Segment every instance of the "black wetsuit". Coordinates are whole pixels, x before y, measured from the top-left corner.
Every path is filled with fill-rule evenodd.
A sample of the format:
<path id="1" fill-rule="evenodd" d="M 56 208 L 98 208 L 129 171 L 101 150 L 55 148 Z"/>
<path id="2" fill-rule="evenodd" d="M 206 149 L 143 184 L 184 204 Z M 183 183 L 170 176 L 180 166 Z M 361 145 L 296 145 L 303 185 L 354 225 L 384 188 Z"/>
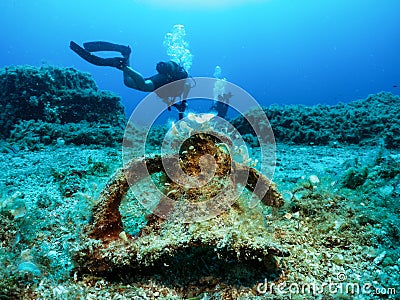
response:
<path id="1" fill-rule="evenodd" d="M 158 72 L 159 73 L 145 79 L 146 80 L 150 80 L 153 82 L 155 90 L 161 87 L 162 86 L 166 85 L 175 81 L 188 78 L 188 74 L 183 68 L 178 66 L 176 63 L 172 63 L 175 64 L 178 69 L 172 72 L 160 72 L 158 68 L 157 70 Z"/>
<path id="2" fill-rule="evenodd" d="M 176 79 L 166 75 L 167 74 L 157 74 L 145 79 L 146 80 L 150 80 L 153 82 L 154 88 L 155 90 L 161 87 L 174 81 L 176 81 Z"/>
<path id="3" fill-rule="evenodd" d="M 214 108 L 217 112 L 217 116 L 223 118 L 225 118 L 226 117 L 229 106 L 228 104 L 219 101 L 211 108 Z"/>

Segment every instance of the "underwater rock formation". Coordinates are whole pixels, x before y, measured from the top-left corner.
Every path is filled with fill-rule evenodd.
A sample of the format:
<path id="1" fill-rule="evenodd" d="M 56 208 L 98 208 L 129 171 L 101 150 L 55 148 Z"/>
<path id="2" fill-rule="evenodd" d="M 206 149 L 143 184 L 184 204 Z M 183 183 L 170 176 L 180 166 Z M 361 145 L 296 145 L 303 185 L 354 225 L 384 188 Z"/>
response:
<path id="1" fill-rule="evenodd" d="M 183 144 L 179 155 L 156 156 L 152 158 L 134 158 L 112 176 L 101 193 L 93 212 L 93 220 L 86 228 L 86 237 L 74 254 L 75 268 L 79 273 L 120 274 L 121 269 L 136 269 L 137 271 L 150 268 L 165 268 L 174 260 L 176 264 L 170 268 L 175 268 L 189 257 L 195 256 L 197 261 L 191 263 L 193 268 L 202 258 L 212 263 L 222 259 L 220 266 L 232 261 L 249 268 L 249 264 L 261 272 L 269 272 L 272 265 L 276 267 L 273 256 L 288 256 L 289 252 L 281 247 L 273 236 L 269 234 L 264 212 L 267 207 L 281 207 L 284 201 L 274 184 L 253 168 L 235 162 L 219 147 L 215 136 L 201 133 L 192 136 Z M 147 223 L 136 236 L 132 236 L 124 230 L 120 209 L 121 201 L 124 201 L 129 188 L 139 188 L 144 177 L 157 173 L 163 173 L 161 185 L 165 187 L 164 195 L 155 208 L 147 217 Z M 214 174 L 218 182 L 211 180 L 201 187 L 193 189 L 185 189 L 170 178 L 165 169 L 170 167 L 174 161 L 181 165 L 183 172 L 191 177 L 198 175 L 202 157 L 207 154 L 212 155 L 215 159 L 216 168 Z M 198 222 L 189 222 L 184 207 L 188 204 L 201 204 L 208 201 L 222 206 L 226 205 L 217 216 Z M 246 173 L 244 184 L 248 191 L 234 198 L 234 203 L 229 202 L 234 194 L 229 192 L 236 189 L 237 180 Z M 217 191 L 221 192 L 221 184 L 224 191 L 217 202 L 211 201 Z M 260 199 L 256 204 L 251 205 L 252 194 Z M 212 269 L 214 265 L 209 265 L 206 269 Z M 194 210 L 194 214 L 203 213 Z M 214 269 L 209 275 L 215 275 Z M 145 167 L 148 172 L 142 172 Z M 172 193 L 174 197 L 168 198 Z"/>
<path id="2" fill-rule="evenodd" d="M 273 105 L 263 108 L 274 132 L 276 140 L 280 142 L 299 144 L 304 144 L 325 145 L 338 143 L 343 144 L 374 145 L 383 143 L 386 148 L 391 149 L 400 148 L 400 125 L 398 119 L 400 112 L 400 97 L 386 92 L 374 94 L 363 100 L 354 101 L 346 104 L 342 103 L 333 106 L 323 105 L 309 106 L 291 105 L 287 106 Z M 238 130 L 242 134 L 248 134 L 254 132 L 249 124 L 243 116 L 239 116 L 231 122 Z M 257 119 L 261 118 L 250 111 L 246 115 L 253 124 L 257 124 Z M 251 140 L 248 135 L 246 141 Z"/>
<path id="3" fill-rule="evenodd" d="M 25 146 L 31 149 L 31 144 L 35 145 L 40 143 L 45 144 L 55 143 L 58 139 L 62 139 L 66 143 L 111 145 L 122 140 L 125 123 L 124 109 L 118 96 L 110 92 L 104 91 L 99 91 L 95 83 L 89 74 L 80 72 L 72 68 L 61 68 L 49 66 L 38 67 L 26 66 L 11 66 L 0 70 L 0 138 L 16 141 L 26 140 Z"/>

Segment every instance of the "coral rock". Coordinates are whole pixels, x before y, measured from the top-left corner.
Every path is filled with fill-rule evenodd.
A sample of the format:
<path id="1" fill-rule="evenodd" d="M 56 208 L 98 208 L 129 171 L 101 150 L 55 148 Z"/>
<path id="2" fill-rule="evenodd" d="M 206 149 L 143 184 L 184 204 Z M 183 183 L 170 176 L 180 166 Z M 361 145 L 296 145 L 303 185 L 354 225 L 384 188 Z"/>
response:
<path id="1" fill-rule="evenodd" d="M 271 261 L 271 256 L 289 256 L 288 251 L 280 247 L 272 235 L 268 234 L 268 229 L 263 211 L 266 206 L 278 207 L 283 205 L 283 199 L 274 184 L 254 169 L 230 160 L 226 153 L 216 146 L 216 140 L 206 135 L 196 135 L 188 139 L 188 143 L 183 143 L 181 157 L 173 155 L 162 157 L 133 159 L 113 175 L 101 193 L 93 214 L 93 222 L 86 227 L 87 236 L 82 247 L 75 255 L 76 270 L 83 272 L 102 272 L 127 268 L 142 268 L 157 265 L 166 266 L 176 256 L 195 251 L 212 253 L 216 257 L 239 262 L 256 262 L 259 266 L 262 261 L 266 264 Z M 151 214 L 147 216 L 147 223 L 136 236 L 125 235 L 119 207 L 129 188 L 150 174 L 165 172 L 165 165 L 169 165 L 168 161 L 177 161 L 180 157 L 184 173 L 196 176 L 199 171 L 197 163 L 204 153 L 212 153 L 217 164 L 215 173 L 229 184 L 225 186 L 221 199 L 232 196 L 231 190 L 235 190 L 236 179 L 244 173 L 248 174 L 245 184 L 247 191 L 214 217 L 198 222 L 188 222 L 182 209 L 185 202 L 198 203 L 197 197 L 201 198 L 214 196 L 215 192 L 212 185 L 185 191 L 167 177 L 169 181 L 165 195 Z M 251 193 L 262 200 L 256 205 L 249 205 Z M 197 150 L 189 152 L 183 149 L 192 146 Z M 175 198 L 167 200 L 167 194 L 174 194 Z M 236 175 L 225 173 L 228 169 Z"/>

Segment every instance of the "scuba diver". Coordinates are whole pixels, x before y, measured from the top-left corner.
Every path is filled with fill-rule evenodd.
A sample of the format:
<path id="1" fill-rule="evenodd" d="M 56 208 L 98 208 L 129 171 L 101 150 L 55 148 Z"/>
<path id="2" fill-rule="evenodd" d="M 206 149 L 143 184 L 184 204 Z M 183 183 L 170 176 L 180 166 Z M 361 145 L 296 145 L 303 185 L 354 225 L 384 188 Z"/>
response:
<path id="1" fill-rule="evenodd" d="M 157 63 L 156 68 L 158 73 L 150 77 L 146 78 L 141 74 L 129 66 L 129 59 L 131 52 L 131 47 L 102 41 L 89 42 L 83 43 L 83 48 L 75 42 L 71 41 L 70 48 L 83 59 L 97 66 L 107 66 L 114 67 L 123 71 L 124 81 L 125 85 L 136 90 L 146 92 L 155 92 L 168 106 L 170 112 L 172 106 L 178 110 L 178 115 L 181 120 L 187 107 L 187 103 L 186 99 L 190 89 L 190 84 L 187 83 L 185 79 L 188 78 L 188 74 L 184 68 L 173 61 L 163 62 Z M 99 51 L 111 51 L 121 53 L 121 57 L 117 57 L 103 58 L 91 53 Z M 175 84 L 169 84 L 173 82 Z"/>
<path id="2" fill-rule="evenodd" d="M 229 101 L 232 96 L 233 96 L 231 92 L 230 92 L 219 95 L 218 96 L 218 100 L 220 101 L 215 101 L 210 110 L 215 111 L 217 112 L 217 116 L 222 118 L 226 118 L 227 113 L 229 106 Z"/>

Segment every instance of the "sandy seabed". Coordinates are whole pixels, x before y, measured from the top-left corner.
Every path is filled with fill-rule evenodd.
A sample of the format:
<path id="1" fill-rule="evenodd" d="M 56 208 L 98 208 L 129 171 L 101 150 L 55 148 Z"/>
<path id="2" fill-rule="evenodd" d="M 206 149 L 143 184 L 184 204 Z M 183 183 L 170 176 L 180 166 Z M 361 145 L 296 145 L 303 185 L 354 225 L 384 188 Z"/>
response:
<path id="1" fill-rule="evenodd" d="M 274 236 L 280 240 L 281 246 L 290 251 L 291 255 L 285 258 L 277 258 L 280 274 L 271 282 L 262 277 L 251 285 L 229 284 L 222 278 L 215 277 L 211 274 L 192 283 L 190 287 L 163 283 L 157 276 L 143 275 L 130 277 L 130 282 L 102 278 L 92 275 L 76 276 L 69 252 L 79 240 L 83 226 L 88 222 L 96 198 L 110 176 L 121 164 L 121 149 L 109 148 L 65 146 L 48 146 L 37 152 L 25 151 L 3 151 L 0 157 L 2 218 L 7 216 L 9 221 L 1 230 L 0 241 L 0 281 L 0 299 L 154 299 L 312 299 L 397 299 L 400 289 L 400 231 L 399 227 L 400 197 L 399 175 L 393 178 L 382 176 L 382 165 L 376 160 L 400 163 L 400 151 L 381 150 L 377 147 L 338 146 L 333 148 L 326 146 L 303 146 L 278 144 L 275 174 L 273 179 L 285 199 L 285 207 L 264 213 L 269 229 L 265 234 Z M 349 168 L 364 168 L 368 168 L 368 174 L 363 184 L 354 188 L 345 188 L 342 183 Z M 257 147 L 251 152 L 257 158 Z M 25 262 L 33 263 L 27 270 Z M 179 282 L 179 276 L 174 282 Z"/>

